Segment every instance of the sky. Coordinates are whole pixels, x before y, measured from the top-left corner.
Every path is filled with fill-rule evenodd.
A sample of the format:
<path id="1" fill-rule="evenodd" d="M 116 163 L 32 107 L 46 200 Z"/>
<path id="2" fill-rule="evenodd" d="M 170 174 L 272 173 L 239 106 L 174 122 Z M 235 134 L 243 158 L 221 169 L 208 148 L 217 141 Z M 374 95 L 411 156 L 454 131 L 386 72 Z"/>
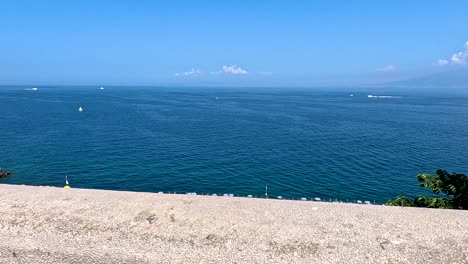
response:
<path id="1" fill-rule="evenodd" d="M 141 0 L 137 1 L 89 1 L 45 1 L 1 0 L 0 8 L 0 84 L 139 85 L 229 85 L 289 86 L 352 85 L 384 82 L 409 78 L 465 67 L 468 62 L 468 1 L 363 1 L 261 1 L 176 1 Z"/>

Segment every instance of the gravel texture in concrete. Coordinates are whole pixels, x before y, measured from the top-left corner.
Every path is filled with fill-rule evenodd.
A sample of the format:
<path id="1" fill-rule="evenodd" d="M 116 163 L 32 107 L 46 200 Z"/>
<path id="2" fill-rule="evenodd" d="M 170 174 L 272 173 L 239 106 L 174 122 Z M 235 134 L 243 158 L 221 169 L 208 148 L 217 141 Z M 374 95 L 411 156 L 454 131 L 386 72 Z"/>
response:
<path id="1" fill-rule="evenodd" d="M 468 211 L 391 207 L 379 206 L 245 198 L 196 196 L 41 187 L 0 185 L 0 263 L 231 263 L 434 263 L 468 263 Z"/>

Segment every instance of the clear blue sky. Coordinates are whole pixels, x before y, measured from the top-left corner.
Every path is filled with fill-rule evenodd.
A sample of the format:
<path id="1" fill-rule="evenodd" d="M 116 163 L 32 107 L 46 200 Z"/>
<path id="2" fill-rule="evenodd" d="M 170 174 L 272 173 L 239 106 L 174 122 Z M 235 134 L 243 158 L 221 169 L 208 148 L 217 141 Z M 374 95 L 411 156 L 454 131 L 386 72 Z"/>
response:
<path id="1" fill-rule="evenodd" d="M 461 52 L 461 60 L 468 59 L 464 46 L 468 38 L 468 1 L 226 1 L 41 1 L 1 0 L 0 5 L 0 84 L 189 84 L 313 85 L 376 82 L 421 75 L 452 66 L 451 55 Z M 438 59 L 444 65 L 434 66 Z"/>

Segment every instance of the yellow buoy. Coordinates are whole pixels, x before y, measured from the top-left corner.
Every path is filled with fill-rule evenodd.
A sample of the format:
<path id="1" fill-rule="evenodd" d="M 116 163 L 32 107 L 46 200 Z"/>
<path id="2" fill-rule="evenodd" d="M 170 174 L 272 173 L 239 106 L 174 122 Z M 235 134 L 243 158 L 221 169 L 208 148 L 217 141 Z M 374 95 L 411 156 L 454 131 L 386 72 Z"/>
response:
<path id="1" fill-rule="evenodd" d="M 69 177 L 65 176 L 65 182 L 67 184 L 63 187 L 66 189 L 70 189 L 71 187 L 69 185 L 68 178 Z"/>

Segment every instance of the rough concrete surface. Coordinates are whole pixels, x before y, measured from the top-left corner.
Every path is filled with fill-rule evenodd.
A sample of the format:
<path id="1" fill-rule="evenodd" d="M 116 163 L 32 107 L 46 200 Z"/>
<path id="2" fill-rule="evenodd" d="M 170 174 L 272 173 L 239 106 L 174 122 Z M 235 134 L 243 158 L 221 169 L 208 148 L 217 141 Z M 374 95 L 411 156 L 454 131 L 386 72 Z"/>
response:
<path id="1" fill-rule="evenodd" d="M 313 202 L 222 197 L 195 196 L 39 187 L 0 185 L 0 263 L 231 263 L 440 263 L 468 263 L 468 211 L 393 207 Z"/>

